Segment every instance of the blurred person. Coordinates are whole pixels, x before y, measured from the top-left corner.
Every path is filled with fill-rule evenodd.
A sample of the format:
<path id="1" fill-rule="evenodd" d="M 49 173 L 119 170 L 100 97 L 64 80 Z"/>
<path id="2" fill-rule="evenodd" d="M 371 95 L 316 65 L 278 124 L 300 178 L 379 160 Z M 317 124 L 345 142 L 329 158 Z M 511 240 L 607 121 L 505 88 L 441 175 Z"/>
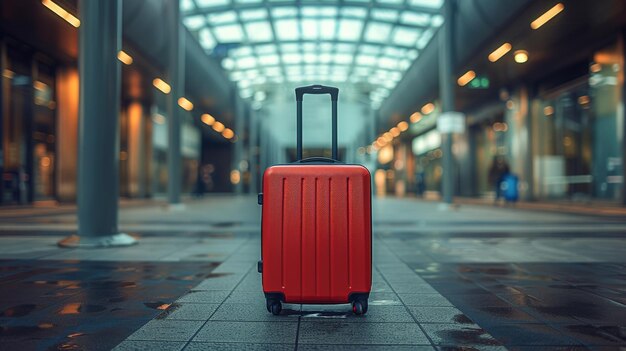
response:
<path id="1" fill-rule="evenodd" d="M 510 169 L 508 164 L 503 156 L 495 156 L 493 160 L 492 165 L 490 168 L 488 178 L 489 184 L 495 188 L 495 194 L 494 205 L 497 205 L 500 199 L 503 195 L 503 183 L 505 179 L 510 173 Z"/>

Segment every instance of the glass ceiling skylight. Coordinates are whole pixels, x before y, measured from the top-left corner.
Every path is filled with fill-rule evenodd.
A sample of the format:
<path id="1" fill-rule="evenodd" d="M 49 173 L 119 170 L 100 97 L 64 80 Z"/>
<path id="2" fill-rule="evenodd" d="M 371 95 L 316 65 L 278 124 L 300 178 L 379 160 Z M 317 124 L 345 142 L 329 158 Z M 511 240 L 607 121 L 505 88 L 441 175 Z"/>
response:
<path id="1" fill-rule="evenodd" d="M 208 54 L 218 58 L 231 79 L 237 83 L 242 97 L 253 99 L 259 104 L 278 85 L 286 82 L 300 84 L 350 82 L 370 98 L 372 107 L 377 109 L 430 40 L 443 21 L 440 11 L 443 0 L 233 0 L 181 0 L 181 7 L 185 25 L 197 38 Z"/>

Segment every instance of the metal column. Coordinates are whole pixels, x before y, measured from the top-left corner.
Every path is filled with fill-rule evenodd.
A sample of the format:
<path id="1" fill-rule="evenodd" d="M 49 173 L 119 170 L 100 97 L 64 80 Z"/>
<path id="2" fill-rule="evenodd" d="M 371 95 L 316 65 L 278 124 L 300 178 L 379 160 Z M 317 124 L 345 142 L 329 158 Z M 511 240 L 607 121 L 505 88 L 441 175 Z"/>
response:
<path id="1" fill-rule="evenodd" d="M 249 119 L 249 148 L 248 152 L 249 156 L 250 185 L 249 191 L 252 195 L 259 192 L 258 182 L 259 176 L 258 158 L 259 156 L 258 134 L 259 136 L 258 119 L 258 112 L 254 110 L 250 110 Z"/>
<path id="2" fill-rule="evenodd" d="M 441 29 L 441 33 L 439 47 L 440 58 L 439 62 L 440 68 L 439 79 L 442 113 L 455 111 L 455 98 L 453 70 L 455 64 L 454 41 L 454 27 L 456 7 L 456 0 L 446 0 L 444 6 L 443 12 L 445 21 Z M 442 190 L 443 200 L 444 204 L 452 204 L 453 200 L 455 176 L 454 164 L 454 160 L 452 152 L 452 133 L 442 134 L 443 168 Z"/>
<path id="3" fill-rule="evenodd" d="M 238 135 L 238 139 L 234 145 L 234 153 L 232 159 L 232 164 L 231 171 L 235 170 L 240 172 L 240 178 L 238 183 L 234 185 L 234 190 L 236 194 L 243 194 L 243 173 L 240 165 L 243 158 L 245 131 L 245 112 L 246 107 L 243 102 L 238 96 L 236 90 L 233 93 L 233 100 L 235 113 L 234 118 L 235 131 Z"/>
<path id="4" fill-rule="evenodd" d="M 117 54 L 121 47 L 121 12 L 122 8 L 120 0 L 91 0 L 80 2 L 79 57 L 80 87 L 78 195 L 78 235 L 72 235 L 59 242 L 60 247 L 95 247 L 129 245 L 136 243 L 135 238 L 118 232 L 119 150 L 120 76 L 120 63 L 117 59 Z"/>
<path id="5" fill-rule="evenodd" d="M 168 149 L 167 161 L 168 163 L 168 201 L 171 209 L 181 207 L 180 200 L 182 173 L 181 142 L 181 126 L 182 112 L 178 105 L 178 99 L 184 95 L 184 74 L 185 70 L 184 63 L 184 32 L 180 18 L 179 0 L 168 0 L 166 3 L 166 10 L 170 37 L 168 38 L 169 48 L 169 56 L 168 79 L 171 86 L 171 92 L 167 99 Z"/>

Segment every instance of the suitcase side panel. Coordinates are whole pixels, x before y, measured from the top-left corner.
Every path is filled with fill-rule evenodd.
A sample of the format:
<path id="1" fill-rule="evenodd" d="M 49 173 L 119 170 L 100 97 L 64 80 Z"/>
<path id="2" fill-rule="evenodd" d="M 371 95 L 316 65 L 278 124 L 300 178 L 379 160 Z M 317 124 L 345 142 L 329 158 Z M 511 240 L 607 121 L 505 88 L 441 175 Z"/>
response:
<path id="1" fill-rule="evenodd" d="M 326 166 L 277 166 L 269 169 L 264 176 L 263 233 L 263 257 L 264 263 L 263 286 L 265 292 L 283 292 L 287 302 L 336 303 L 347 302 L 350 292 L 369 292 L 371 285 L 371 210 L 369 173 L 360 167 Z"/>

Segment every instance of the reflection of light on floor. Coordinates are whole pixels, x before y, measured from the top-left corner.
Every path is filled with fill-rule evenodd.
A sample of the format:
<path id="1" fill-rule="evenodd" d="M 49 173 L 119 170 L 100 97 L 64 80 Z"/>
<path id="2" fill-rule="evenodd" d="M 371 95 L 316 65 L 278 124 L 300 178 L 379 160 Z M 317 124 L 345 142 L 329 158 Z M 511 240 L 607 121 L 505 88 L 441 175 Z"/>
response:
<path id="1" fill-rule="evenodd" d="M 159 310 L 165 310 L 172 304 L 162 304 L 156 308 Z"/>
<path id="2" fill-rule="evenodd" d="M 72 314 L 79 314 L 79 309 L 81 305 L 80 303 L 71 303 L 63 306 L 63 307 L 59 313 L 59 314 L 63 315 Z"/>

